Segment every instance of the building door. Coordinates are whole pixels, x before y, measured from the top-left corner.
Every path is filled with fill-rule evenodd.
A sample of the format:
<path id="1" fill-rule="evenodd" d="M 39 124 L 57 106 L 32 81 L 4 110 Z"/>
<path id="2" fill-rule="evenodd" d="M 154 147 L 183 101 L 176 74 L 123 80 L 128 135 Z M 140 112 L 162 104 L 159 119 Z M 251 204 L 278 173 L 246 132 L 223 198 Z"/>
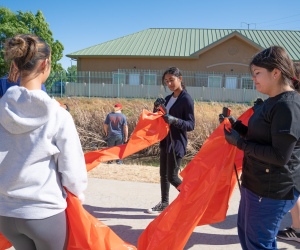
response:
<path id="1" fill-rule="evenodd" d="M 226 77 L 225 82 L 225 88 L 232 89 L 237 89 L 237 77 Z"/>
<path id="2" fill-rule="evenodd" d="M 129 85 L 140 85 L 140 74 L 132 73 L 130 73 L 129 76 Z"/>

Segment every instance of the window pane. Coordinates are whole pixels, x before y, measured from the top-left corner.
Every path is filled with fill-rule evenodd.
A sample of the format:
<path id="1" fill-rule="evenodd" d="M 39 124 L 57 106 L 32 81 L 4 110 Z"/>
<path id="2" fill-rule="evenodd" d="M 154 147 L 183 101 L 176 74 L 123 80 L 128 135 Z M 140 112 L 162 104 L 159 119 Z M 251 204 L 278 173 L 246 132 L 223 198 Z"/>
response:
<path id="1" fill-rule="evenodd" d="M 144 84 L 147 85 L 156 85 L 156 81 L 157 77 L 156 79 L 156 74 L 144 74 Z"/>
<path id="2" fill-rule="evenodd" d="M 252 79 L 250 78 L 242 78 L 242 86 L 240 86 L 244 89 L 254 89 L 254 84 Z"/>
<path id="3" fill-rule="evenodd" d="M 121 74 L 115 73 L 113 75 L 113 84 L 125 84 L 126 82 L 126 78 L 125 74 Z"/>
<path id="4" fill-rule="evenodd" d="M 208 87 L 208 79 L 207 75 L 196 73 L 195 74 L 195 86 L 200 87 Z"/>
<path id="5" fill-rule="evenodd" d="M 222 78 L 223 77 L 217 76 L 209 76 L 208 79 L 208 87 L 210 87 L 221 88 Z"/>
<path id="6" fill-rule="evenodd" d="M 232 89 L 236 89 L 237 87 L 237 77 L 226 77 L 225 84 L 225 88 Z"/>
<path id="7" fill-rule="evenodd" d="M 130 73 L 129 76 L 129 85 L 140 85 L 140 74 L 136 74 Z"/>

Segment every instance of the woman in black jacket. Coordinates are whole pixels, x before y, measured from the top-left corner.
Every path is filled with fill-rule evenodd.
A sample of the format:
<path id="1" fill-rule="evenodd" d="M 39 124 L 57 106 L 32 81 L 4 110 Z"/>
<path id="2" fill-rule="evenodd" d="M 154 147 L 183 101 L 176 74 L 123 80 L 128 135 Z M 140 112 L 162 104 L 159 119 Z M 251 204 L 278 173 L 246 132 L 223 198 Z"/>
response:
<path id="1" fill-rule="evenodd" d="M 170 130 L 165 139 L 160 142 L 160 173 L 161 195 L 161 201 L 155 206 L 147 210 L 148 213 L 161 213 L 169 204 L 169 196 L 170 182 L 176 189 L 181 184 L 181 180 L 178 175 L 182 158 L 186 153 L 186 149 L 188 140 L 186 132 L 194 130 L 195 123 L 194 112 L 194 102 L 190 95 L 188 94 L 182 81 L 182 75 L 179 69 L 175 67 L 171 67 L 165 71 L 162 77 L 162 81 L 163 85 L 168 87 L 173 93 L 165 97 L 165 99 L 159 97 L 154 104 L 154 112 L 157 112 L 161 106 L 165 107 L 167 114 L 163 116 L 164 120 L 170 125 Z"/>
<path id="2" fill-rule="evenodd" d="M 276 236 L 283 217 L 293 206 L 299 197 L 300 183 L 300 96 L 297 92 L 299 88 L 299 82 L 295 77 L 293 62 L 283 47 L 273 46 L 255 55 L 250 64 L 251 74 L 257 90 L 270 97 L 256 108 L 248 123 L 248 128 L 239 122 L 234 122 L 230 131 L 225 130 L 225 139 L 231 144 L 244 151 L 241 192 L 241 199 L 239 207 L 237 224 L 239 237 L 242 249 L 277 249 Z"/>

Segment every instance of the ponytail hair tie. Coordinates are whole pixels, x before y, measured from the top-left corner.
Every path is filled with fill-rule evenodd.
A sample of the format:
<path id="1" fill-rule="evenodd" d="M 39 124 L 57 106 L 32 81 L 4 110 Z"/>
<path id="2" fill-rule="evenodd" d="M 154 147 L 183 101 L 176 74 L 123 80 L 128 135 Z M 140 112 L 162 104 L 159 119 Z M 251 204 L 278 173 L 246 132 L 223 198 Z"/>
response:
<path id="1" fill-rule="evenodd" d="M 300 84 L 299 80 L 295 77 L 290 78 L 292 79 L 294 88 L 296 90 L 300 93 Z"/>

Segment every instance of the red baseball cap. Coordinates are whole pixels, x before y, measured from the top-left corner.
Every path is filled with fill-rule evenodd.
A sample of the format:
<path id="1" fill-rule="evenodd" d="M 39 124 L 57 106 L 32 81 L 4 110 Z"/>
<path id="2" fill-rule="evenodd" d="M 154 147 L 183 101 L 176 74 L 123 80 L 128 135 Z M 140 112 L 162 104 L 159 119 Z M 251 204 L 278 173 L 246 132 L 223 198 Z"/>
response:
<path id="1" fill-rule="evenodd" d="M 116 108 L 122 108 L 122 105 L 119 103 L 118 103 L 113 106 Z"/>
<path id="2" fill-rule="evenodd" d="M 122 109 L 122 105 L 119 103 L 118 103 L 114 105 L 114 108 L 118 110 Z"/>

